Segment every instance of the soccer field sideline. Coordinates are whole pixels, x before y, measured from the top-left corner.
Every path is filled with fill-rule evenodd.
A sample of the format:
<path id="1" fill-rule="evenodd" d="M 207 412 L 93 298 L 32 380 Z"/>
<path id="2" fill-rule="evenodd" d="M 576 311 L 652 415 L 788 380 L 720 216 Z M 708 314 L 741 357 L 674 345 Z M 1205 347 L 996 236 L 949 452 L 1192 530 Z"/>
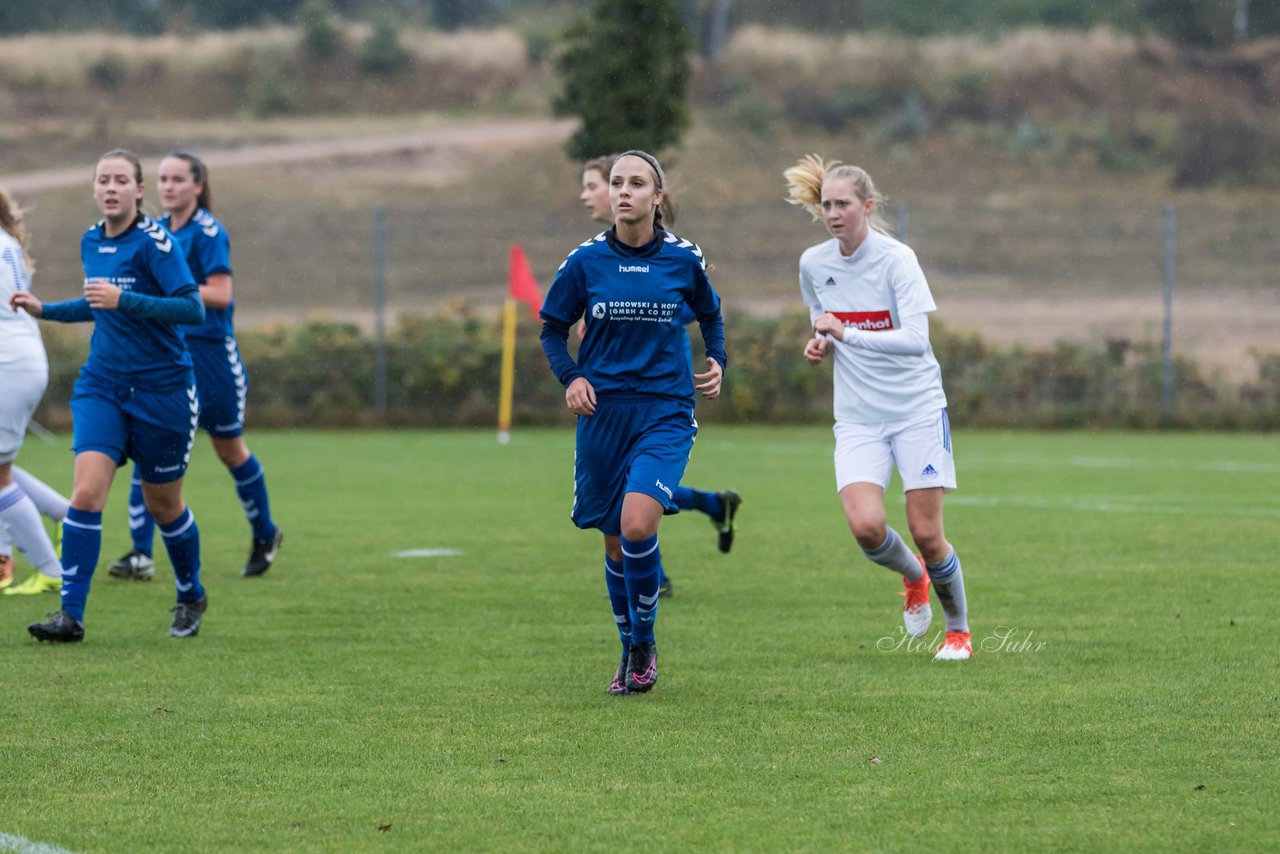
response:
<path id="1" fill-rule="evenodd" d="M 42 648 L 21 635 L 23 621 L 53 605 L 0 599 L 0 661 L 14 714 L 9 738 L 1 743 L 0 833 L 80 851 L 169 850 L 197 837 L 206 850 L 605 849 L 617 841 L 608 828 L 632 815 L 635 802 L 662 805 L 650 839 L 655 848 L 909 850 L 919 838 L 946 838 L 957 851 L 1068 848 L 1259 850 L 1280 839 L 1274 787 L 1256 785 L 1276 759 L 1267 710 L 1274 702 L 1275 668 L 1246 640 L 1264 628 L 1277 603 L 1270 571 L 1280 454 L 1270 436 L 1171 434 L 957 433 L 960 490 L 948 499 L 948 533 L 965 561 L 978 659 L 951 669 L 893 641 L 900 602 L 887 575 L 855 554 L 834 493 L 828 428 L 706 428 L 695 449 L 689 483 L 743 490 L 740 538 L 728 557 L 715 552 L 713 529 L 702 518 L 664 520 L 661 539 L 677 589 L 660 614 L 663 678 L 649 697 L 611 699 L 603 693 L 616 641 L 602 599 L 597 537 L 568 523 L 572 430 L 520 431 L 501 449 L 490 432 L 258 433 L 250 440 L 272 476 L 287 543 L 276 568 L 257 582 L 236 578 L 248 538 L 233 491 L 207 448 L 198 447 L 187 487 L 201 526 L 211 607 L 202 636 L 187 642 L 163 637 L 171 585 L 164 560 L 150 586 L 95 577 L 82 647 Z M 105 517 L 104 562 L 127 542 L 120 481 Z M 71 466 L 65 447 L 28 444 L 23 463 L 45 476 Z M 647 757 L 638 777 L 617 760 L 634 747 Z M 924 813 L 900 810 L 925 786 L 932 793 Z M 461 554 L 397 559 L 408 550 L 453 550 Z M 891 488 L 890 519 L 901 526 L 901 496 Z"/>

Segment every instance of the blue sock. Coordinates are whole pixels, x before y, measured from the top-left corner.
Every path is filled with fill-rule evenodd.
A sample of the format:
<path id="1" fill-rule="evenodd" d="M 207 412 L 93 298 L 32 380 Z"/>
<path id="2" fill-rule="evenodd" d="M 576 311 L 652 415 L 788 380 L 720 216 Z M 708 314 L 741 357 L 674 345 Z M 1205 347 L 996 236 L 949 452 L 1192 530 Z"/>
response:
<path id="1" fill-rule="evenodd" d="M 161 533 L 174 571 L 179 601 L 194 602 L 204 598 L 205 592 L 200 582 L 200 551 L 199 532 L 193 515 L 188 506 L 179 517 L 169 523 L 160 525 Z"/>
<path id="2" fill-rule="evenodd" d="M 613 561 L 606 553 L 605 560 L 605 576 L 607 591 L 622 645 L 623 654 L 627 653 L 631 640 L 631 627 L 629 603 L 622 561 Z"/>
<path id="3" fill-rule="evenodd" d="M 146 508 L 139 474 L 135 464 L 132 477 L 128 505 L 130 531 L 134 550 L 140 551 L 151 558 L 153 551 L 155 521 Z"/>
<path id="4" fill-rule="evenodd" d="M 102 512 L 89 512 L 71 506 L 63 523 L 62 560 L 64 566 L 61 594 L 62 609 L 75 620 L 83 621 L 85 606 L 91 582 L 100 553 L 102 533 Z"/>
<path id="5" fill-rule="evenodd" d="M 673 492 L 673 502 L 679 509 L 684 510 L 694 509 L 706 514 L 718 520 L 724 513 L 724 504 L 717 493 L 704 491 L 678 485 Z"/>
<path id="6" fill-rule="evenodd" d="M 229 470 L 235 482 L 237 492 L 246 516 L 252 527 L 254 539 L 269 540 L 275 536 L 276 527 L 271 517 L 269 501 L 264 472 L 255 456 L 251 454 L 244 464 Z"/>
<path id="7" fill-rule="evenodd" d="M 654 643 L 654 630 L 658 609 L 660 579 L 662 574 L 657 534 L 638 542 L 622 537 L 623 564 L 632 628 L 632 643 Z"/>

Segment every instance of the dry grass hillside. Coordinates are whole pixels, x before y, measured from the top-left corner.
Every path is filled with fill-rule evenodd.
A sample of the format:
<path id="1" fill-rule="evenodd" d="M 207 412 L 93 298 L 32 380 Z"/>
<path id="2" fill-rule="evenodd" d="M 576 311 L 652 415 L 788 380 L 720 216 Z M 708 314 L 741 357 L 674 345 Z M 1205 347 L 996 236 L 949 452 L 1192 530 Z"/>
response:
<path id="1" fill-rule="evenodd" d="M 889 221 L 905 206 L 908 240 L 920 256 L 940 307 L 939 318 L 1001 344 L 1043 345 L 1056 340 L 1157 339 L 1160 331 L 1164 204 L 1178 210 L 1176 348 L 1238 377 L 1254 371 L 1254 353 L 1275 351 L 1274 318 L 1280 315 L 1280 251 L 1274 239 L 1280 210 L 1274 191 L 1227 185 L 1173 190 L 1176 161 L 1152 157 L 1133 168 L 1119 168 L 1081 140 L 1143 91 L 1163 92 L 1135 69 L 1158 67 L 1160 46 L 1098 33 L 1070 36 L 1022 33 L 997 42 L 829 40 L 747 30 L 735 37 L 721 68 L 699 70 L 699 121 L 669 169 L 681 207 L 677 230 L 704 245 L 730 311 L 774 312 L 798 306 L 794 267 L 800 251 L 826 236 L 803 212 L 783 204 L 781 171 L 810 150 L 866 166 L 890 197 Z M 595 229 L 576 203 L 577 167 L 565 160 L 556 139 L 536 136 L 525 122 L 545 123 L 544 94 L 518 40 L 502 49 L 503 33 L 461 35 L 440 50 L 456 79 L 510 79 L 512 88 L 487 104 L 492 134 L 419 145 L 391 144 L 293 162 L 277 153 L 266 163 L 243 157 L 214 173 L 217 209 L 232 233 L 240 323 L 291 322 L 313 314 L 370 323 L 372 209 L 389 214 L 390 308 L 397 313 L 419 313 L 462 302 L 486 312 L 501 300 L 508 243 L 523 243 L 545 285 L 566 251 Z M 360 115 L 170 117 L 155 110 L 106 120 L 56 107 L 58 87 L 50 82 L 44 118 L 0 124 L 0 177 L 59 165 L 85 169 L 85 184 L 24 194 L 41 267 L 37 285 L 47 296 L 68 296 L 78 287 L 78 235 L 95 217 L 88 193 L 88 167 L 96 153 L 119 143 L 137 148 L 153 170 L 157 156 L 175 145 L 242 152 L 264 143 L 305 145 L 319 139 L 401 139 L 409 132 L 475 122 L 447 114 L 372 109 Z M 1080 137 L 1027 143 L 1015 121 L 953 117 L 925 104 L 932 121 L 908 135 L 894 131 L 901 107 L 862 105 L 836 123 L 783 107 L 809 81 L 840 78 L 871 91 L 899 77 L 896 68 L 944 104 L 947 92 L 982 94 L 985 111 L 1026 98 L 1028 122 L 1047 135 L 1055 121 Z M 1180 79 L 1143 121 L 1175 139 L 1183 133 L 1173 99 L 1197 91 Z M 1257 111 L 1259 92 L 1232 83 L 1212 88 L 1216 103 Z M 29 73 L 38 59 L 23 60 L 0 48 L 0 77 Z M 287 47 L 289 31 L 263 31 L 236 37 Z M 192 69 L 220 55 L 215 40 L 197 50 L 191 41 Z M 1198 77 L 1184 56 L 1179 71 L 1209 87 L 1225 59 Z M 11 86 L 8 116 L 26 110 Z M 765 100 L 766 111 L 741 110 L 749 97 Z M 101 109 L 105 97 L 86 91 L 77 96 Z M 739 79 L 768 81 L 744 95 Z M 179 95 L 160 86 L 156 105 Z M 832 65 L 816 60 L 827 50 L 838 51 Z M 1272 56 L 1259 46 L 1256 70 Z"/>

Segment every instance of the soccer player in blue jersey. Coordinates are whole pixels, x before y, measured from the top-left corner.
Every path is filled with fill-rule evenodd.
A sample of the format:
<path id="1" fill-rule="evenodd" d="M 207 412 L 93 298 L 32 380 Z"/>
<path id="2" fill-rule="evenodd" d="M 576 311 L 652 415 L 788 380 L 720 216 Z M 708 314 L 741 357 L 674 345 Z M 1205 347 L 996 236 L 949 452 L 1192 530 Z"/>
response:
<path id="1" fill-rule="evenodd" d="M 95 323 L 88 358 L 79 375 L 72 396 L 74 475 L 71 505 L 64 522 L 61 610 L 27 629 L 38 640 L 65 643 L 83 641 L 85 604 L 101 548 L 102 513 L 116 469 L 131 457 L 139 466 L 146 505 L 158 522 L 176 576 L 177 600 L 169 635 L 186 638 L 197 635 L 208 602 L 200 578 L 199 534 L 195 519 L 182 497 L 182 484 L 195 433 L 199 407 L 191 361 L 178 325 L 203 323 L 205 310 L 190 269 L 171 234 L 140 211 L 144 186 L 140 162 L 134 153 L 119 148 L 105 153 L 95 165 L 93 193 L 104 218 L 86 232 L 80 244 L 85 279 L 84 297 L 46 304 L 25 289 L 10 296 L 10 307 L 50 321 Z"/>
<path id="2" fill-rule="evenodd" d="M 615 694 L 648 692 L 658 679 L 655 635 L 661 562 L 657 533 L 663 513 L 671 508 L 696 436 L 695 391 L 710 399 L 719 395 L 726 358 L 720 300 L 707 278 L 702 252 L 696 245 L 664 230 L 660 208 L 666 182 L 659 162 L 647 153 L 631 150 L 619 156 L 610 171 L 610 196 L 615 225 L 576 248 L 559 268 L 542 309 L 542 344 L 552 371 L 566 388 L 566 406 L 577 416 L 573 521 L 580 528 L 595 528 L 604 534 L 606 586 L 624 651 L 608 691 Z M 687 304 L 698 319 L 708 355 L 706 372 L 693 374 L 679 311 Z M 567 350 L 568 331 L 585 315 L 586 327 L 576 363 Z"/>
<path id="3" fill-rule="evenodd" d="M 717 532 L 717 544 L 720 552 L 727 553 L 731 550 L 735 537 L 737 512 L 743 500 L 736 490 L 708 491 L 682 485 L 674 490 L 673 503 L 680 510 L 695 510 L 708 515 Z M 582 167 L 582 190 L 579 197 L 592 219 L 603 224 L 612 224 L 614 220 L 609 197 L 609 173 L 617 156 L 607 155 L 588 160 Z M 664 195 L 660 208 L 666 228 L 674 226 L 676 209 L 669 189 Z M 676 321 L 683 330 L 696 319 L 689 307 L 685 305 Z M 661 596 L 666 597 L 673 595 L 673 585 L 669 576 L 664 575 L 660 585 Z M 580 336 L 585 325 L 579 327 Z"/>
<path id="4" fill-rule="evenodd" d="M 242 575 L 249 578 L 262 575 L 271 567 L 282 540 L 282 532 L 273 522 L 263 467 L 246 445 L 243 435 L 248 376 L 239 354 L 233 324 L 232 273 L 229 256 L 229 238 L 223 224 L 211 214 L 211 191 L 206 164 L 190 152 L 174 152 L 160 161 L 158 187 L 165 214 L 157 220 L 173 234 L 192 271 L 206 309 L 205 324 L 183 329 L 192 360 L 200 402 L 199 426 L 209 434 L 215 453 L 230 473 L 252 532 L 252 544 Z M 144 503 L 138 470 L 135 466 L 129 503 L 132 549 L 108 568 L 112 577 L 148 581 L 155 571 L 152 556 L 155 523 Z"/>

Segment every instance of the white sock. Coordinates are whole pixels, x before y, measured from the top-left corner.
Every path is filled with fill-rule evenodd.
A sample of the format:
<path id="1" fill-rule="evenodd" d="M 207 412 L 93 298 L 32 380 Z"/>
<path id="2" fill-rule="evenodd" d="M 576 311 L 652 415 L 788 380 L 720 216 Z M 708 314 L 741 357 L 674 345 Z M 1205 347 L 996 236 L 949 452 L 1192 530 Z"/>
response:
<path id="1" fill-rule="evenodd" d="M 62 568 L 36 507 L 18 483 L 14 482 L 0 491 L 0 519 L 8 529 L 13 542 L 39 572 L 50 577 L 61 578 Z"/>
<path id="2" fill-rule="evenodd" d="M 888 527 L 885 541 L 877 548 L 871 551 L 863 550 L 864 555 L 872 561 L 900 574 L 908 581 L 914 582 L 920 579 L 924 572 L 920 560 L 914 555 L 901 537 L 893 528 Z"/>
<path id="3" fill-rule="evenodd" d="M 969 632 L 967 620 L 967 604 L 961 566 L 956 552 L 952 550 L 940 563 L 927 565 L 931 581 L 944 610 L 947 631 Z"/>
<path id="4" fill-rule="evenodd" d="M 11 467 L 12 479 L 18 483 L 42 515 L 58 523 L 64 520 L 70 505 L 69 500 L 52 488 L 17 465 Z"/>

